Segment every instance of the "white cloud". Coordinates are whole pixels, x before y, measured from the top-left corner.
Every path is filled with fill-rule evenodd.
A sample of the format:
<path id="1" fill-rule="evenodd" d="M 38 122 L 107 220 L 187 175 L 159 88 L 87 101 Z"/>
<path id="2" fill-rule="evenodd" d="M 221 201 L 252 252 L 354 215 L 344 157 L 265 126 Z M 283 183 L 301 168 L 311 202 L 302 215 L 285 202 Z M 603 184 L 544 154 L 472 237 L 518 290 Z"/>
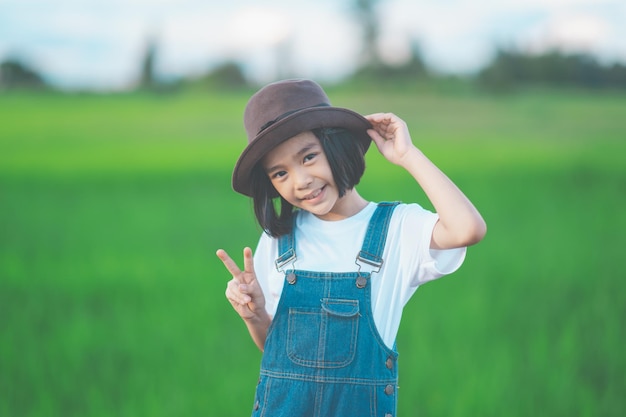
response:
<path id="1" fill-rule="evenodd" d="M 227 36 L 226 42 L 231 47 L 244 49 L 258 47 L 273 46 L 285 41 L 287 37 L 292 35 L 292 28 L 287 15 L 283 12 L 271 9 L 271 8 L 252 7 L 244 7 L 238 10 L 229 22 L 226 34 Z"/>
<path id="2" fill-rule="evenodd" d="M 223 46 L 224 35 L 227 28 L 223 14 L 212 14 L 205 11 L 198 13 L 186 12 L 170 16 L 159 23 L 152 24 L 152 36 L 156 37 L 158 69 L 173 75 L 180 76 L 200 73 L 206 71 L 214 57 L 221 53 Z"/>
<path id="3" fill-rule="evenodd" d="M 357 58 L 359 51 L 359 37 L 357 29 L 345 15 L 334 13 L 332 9 L 323 9 L 311 8 L 306 10 L 305 14 L 298 16 L 296 23 L 299 30 L 292 41 L 291 47 L 294 59 L 293 68 L 297 76 L 309 76 L 315 78 L 335 79 L 344 76 L 351 71 L 358 65 Z"/>
<path id="4" fill-rule="evenodd" d="M 445 72 L 460 72 L 476 70 L 488 62 L 495 47 L 521 46 L 537 50 L 558 47 L 566 51 L 580 51 L 626 61 L 626 43 L 618 39 L 626 39 L 626 24 L 626 2 L 614 0 L 486 0 L 478 3 L 474 0 L 449 0 L 441 3 L 428 0 L 393 0 L 382 11 L 387 31 L 402 31 L 419 42 L 424 56 L 430 64 Z"/>
<path id="5" fill-rule="evenodd" d="M 603 44 L 607 42 L 611 30 L 609 22 L 601 17 L 588 14 L 565 14 L 563 15 L 553 16 L 534 27 L 528 30 L 528 34 L 524 37 L 529 44 L 530 48 L 540 51 L 555 48 L 559 48 L 565 51 L 594 51 Z"/>
<path id="6" fill-rule="evenodd" d="M 440 3 L 425 1 L 396 0 L 383 12 L 387 15 L 385 32 L 402 32 L 406 34 L 406 42 L 413 41 L 417 42 L 426 61 L 440 71 L 456 73 L 476 70 L 488 60 L 495 35 L 492 31 L 498 26 L 494 11 L 489 6 L 488 2 L 481 3 L 481 7 L 477 7 L 476 2 L 464 1 L 448 1 Z"/>

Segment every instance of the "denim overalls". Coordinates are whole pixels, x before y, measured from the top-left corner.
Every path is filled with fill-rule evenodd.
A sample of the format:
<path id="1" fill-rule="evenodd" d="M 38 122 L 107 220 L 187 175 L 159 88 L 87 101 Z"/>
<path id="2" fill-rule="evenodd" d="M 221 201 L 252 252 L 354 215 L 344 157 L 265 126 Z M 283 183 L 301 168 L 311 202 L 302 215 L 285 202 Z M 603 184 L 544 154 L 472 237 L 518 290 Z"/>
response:
<path id="1" fill-rule="evenodd" d="M 396 415 L 398 373 L 397 368 L 397 351 L 387 348 L 377 331 L 372 314 L 370 282 L 371 273 L 379 271 L 383 261 L 382 256 L 392 212 L 398 203 L 380 203 L 369 223 L 361 250 L 356 256 L 358 272 L 340 273 L 287 270 L 285 276 L 285 282 L 275 316 L 268 331 L 254 406 L 253 416 L 324 417 L 391 417 Z M 279 239 L 279 256 L 275 263 L 279 271 L 296 260 L 294 232 Z M 365 273 L 361 268 L 372 270 Z"/>

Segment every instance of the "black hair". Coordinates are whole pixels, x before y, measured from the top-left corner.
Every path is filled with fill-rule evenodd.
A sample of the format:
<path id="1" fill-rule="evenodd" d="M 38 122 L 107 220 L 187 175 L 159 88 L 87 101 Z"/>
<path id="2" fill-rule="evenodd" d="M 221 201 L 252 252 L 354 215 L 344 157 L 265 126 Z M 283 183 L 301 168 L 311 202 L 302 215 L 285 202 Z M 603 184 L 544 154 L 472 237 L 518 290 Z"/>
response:
<path id="1" fill-rule="evenodd" d="M 365 150 L 362 143 L 357 138 L 354 132 L 341 128 L 320 128 L 311 130 L 319 140 L 329 164 L 340 197 L 344 196 L 346 192 L 358 184 L 365 170 L 365 160 L 364 156 Z M 251 174 L 251 181 L 252 197 L 255 215 L 259 224 L 268 235 L 275 237 L 290 233 L 292 229 L 295 210 L 294 206 L 281 197 L 272 184 L 260 161 L 254 167 Z"/>

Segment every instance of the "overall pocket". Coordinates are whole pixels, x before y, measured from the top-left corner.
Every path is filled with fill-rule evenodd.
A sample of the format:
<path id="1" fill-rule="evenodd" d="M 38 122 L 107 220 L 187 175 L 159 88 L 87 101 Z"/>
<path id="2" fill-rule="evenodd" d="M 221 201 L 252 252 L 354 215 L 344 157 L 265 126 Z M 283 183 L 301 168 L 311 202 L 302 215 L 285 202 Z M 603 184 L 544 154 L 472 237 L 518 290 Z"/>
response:
<path id="1" fill-rule="evenodd" d="M 287 350 L 288 356 L 293 363 L 307 367 L 330 368 L 337 368 L 344 367 L 350 364 L 354 358 L 356 348 L 359 317 L 359 300 L 337 299 L 330 299 L 326 298 L 321 300 L 320 308 L 293 308 L 289 310 Z"/>

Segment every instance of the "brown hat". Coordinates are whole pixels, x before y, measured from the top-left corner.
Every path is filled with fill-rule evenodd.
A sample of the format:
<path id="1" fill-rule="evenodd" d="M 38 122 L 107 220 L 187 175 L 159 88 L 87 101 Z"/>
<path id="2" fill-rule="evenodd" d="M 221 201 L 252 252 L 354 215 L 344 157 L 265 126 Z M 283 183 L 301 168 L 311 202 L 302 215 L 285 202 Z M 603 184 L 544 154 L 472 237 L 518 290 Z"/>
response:
<path id="1" fill-rule="evenodd" d="M 372 141 L 366 131 L 371 128 L 370 122 L 358 113 L 344 108 L 332 107 L 326 94 L 318 84 L 309 80 L 284 80 L 267 85 L 252 96 L 244 111 L 244 124 L 248 139 L 248 145 L 241 154 L 234 168 L 232 180 L 233 189 L 241 194 L 252 196 L 250 178 L 253 167 L 264 157 L 267 152 L 286 140 L 303 132 L 322 127 L 339 127 L 354 131 L 358 140 L 362 143 L 364 154 Z"/>

